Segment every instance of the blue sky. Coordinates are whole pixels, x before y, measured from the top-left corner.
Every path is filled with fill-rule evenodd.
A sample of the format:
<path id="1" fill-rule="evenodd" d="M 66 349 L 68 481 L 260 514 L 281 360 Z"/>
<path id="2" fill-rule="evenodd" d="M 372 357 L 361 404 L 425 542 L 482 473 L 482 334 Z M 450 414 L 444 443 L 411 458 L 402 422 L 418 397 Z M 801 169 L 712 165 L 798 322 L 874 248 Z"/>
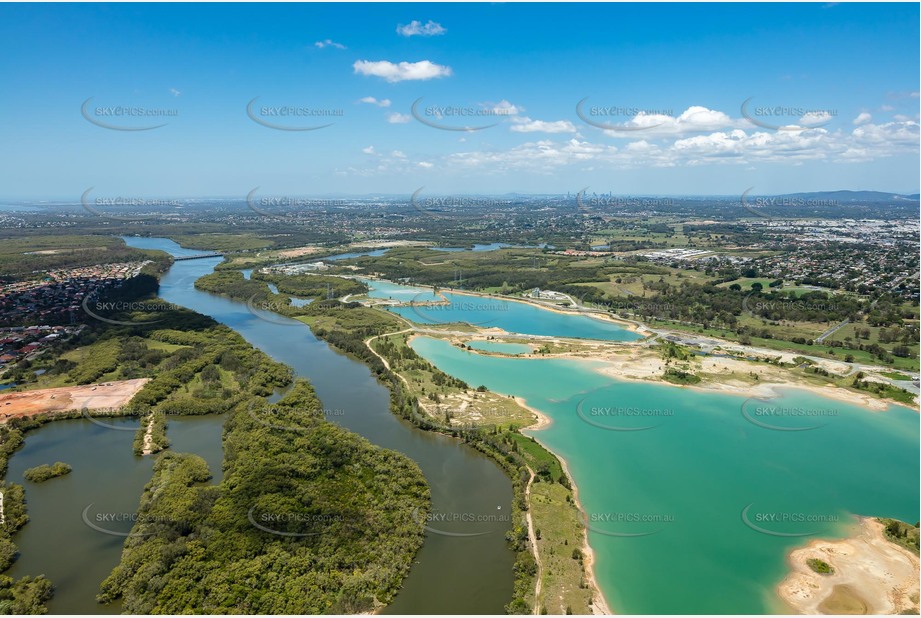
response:
<path id="1" fill-rule="evenodd" d="M 584 187 L 617 194 L 737 194 L 752 186 L 756 194 L 838 189 L 916 192 L 919 187 L 919 6 L 915 4 L 641 4 L 412 4 L 284 5 L 212 4 L 0 5 L 0 76 L 4 85 L 3 112 L 2 198 L 75 200 L 91 185 L 99 194 L 149 196 L 243 196 L 256 186 L 271 194 L 409 194 L 424 184 L 427 191 L 486 193 L 575 193 Z M 175 115 L 158 117 L 105 116 L 118 106 L 172 111 Z M 318 110 L 338 116 L 270 116 L 279 107 Z M 276 130 L 255 120 L 287 127 L 332 126 L 312 131 Z M 98 124 L 127 128 L 164 125 L 147 131 L 111 130 Z M 432 127 L 477 127 L 496 124 L 473 132 Z M 455 109 L 478 115 L 463 117 L 446 115 Z"/>

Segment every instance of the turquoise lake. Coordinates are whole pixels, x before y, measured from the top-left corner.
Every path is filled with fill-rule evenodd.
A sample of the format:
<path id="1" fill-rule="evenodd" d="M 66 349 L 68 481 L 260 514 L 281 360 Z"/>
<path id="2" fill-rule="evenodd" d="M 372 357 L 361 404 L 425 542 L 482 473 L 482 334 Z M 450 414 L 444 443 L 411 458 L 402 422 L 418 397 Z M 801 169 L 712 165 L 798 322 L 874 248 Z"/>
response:
<path id="1" fill-rule="evenodd" d="M 356 279 L 369 287 L 368 297 L 372 298 L 397 300 L 401 302 L 437 302 L 442 299 L 435 295 L 431 288 L 427 288 L 397 284 L 381 280 L 373 280 L 361 278 Z"/>
<path id="2" fill-rule="evenodd" d="M 511 301 L 499 298 L 449 292 L 442 292 L 443 297 L 448 301 L 444 304 L 418 305 L 402 307 L 388 307 L 388 309 L 417 324 L 426 325 L 457 323 L 465 323 L 486 328 L 498 327 L 510 333 L 617 341 L 635 341 L 643 337 L 614 322 L 585 315 L 566 314 L 545 309 L 526 302 Z M 408 302 L 422 303 L 443 300 L 434 296 L 430 289 L 406 286 L 378 281 L 372 281 L 376 289 L 371 295 L 375 297 L 392 298 Z"/>
<path id="3" fill-rule="evenodd" d="M 751 401 L 746 397 L 656 384 L 616 381 L 597 372 L 600 362 L 490 357 L 464 351 L 445 341 L 421 336 L 413 339 L 412 348 L 439 368 L 472 384 L 483 384 L 495 392 L 521 396 L 553 420 L 547 429 L 529 433 L 567 461 L 586 515 L 598 582 L 615 613 L 787 613 L 774 590 L 786 574 L 785 557 L 789 550 L 816 537 L 845 537 L 858 515 L 893 517 L 913 523 L 919 519 L 919 415 L 898 405 L 879 413 L 796 389 L 784 389 L 782 396 L 769 402 Z M 773 405 L 776 417 L 763 416 Z"/>

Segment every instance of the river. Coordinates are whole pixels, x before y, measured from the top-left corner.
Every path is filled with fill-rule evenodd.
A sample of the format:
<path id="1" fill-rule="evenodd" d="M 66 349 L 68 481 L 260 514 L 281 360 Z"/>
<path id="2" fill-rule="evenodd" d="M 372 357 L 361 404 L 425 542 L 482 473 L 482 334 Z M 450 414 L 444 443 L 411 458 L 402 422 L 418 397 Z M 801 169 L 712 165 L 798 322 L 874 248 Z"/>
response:
<path id="1" fill-rule="evenodd" d="M 212 271 L 222 258 L 206 258 L 176 262 L 162 278 L 159 297 L 211 317 L 237 331 L 249 342 L 311 381 L 331 419 L 378 445 L 404 453 L 418 463 L 432 489 L 433 522 L 427 526 L 425 542 L 398 595 L 384 613 L 453 614 L 499 614 L 512 597 L 514 554 L 503 540 L 512 523 L 495 513 L 511 513 L 512 483 L 492 460 L 448 437 L 422 431 L 395 417 L 389 410 L 389 391 L 375 380 L 367 366 L 333 350 L 302 323 L 274 315 L 270 320 L 255 316 L 245 304 L 193 289 L 195 279 Z M 123 537 L 103 533 L 87 525 L 86 520 L 116 533 L 130 531 L 130 517 L 136 510 L 142 489 L 150 477 L 152 458 L 135 457 L 132 452 L 133 431 L 117 431 L 85 420 L 57 421 L 27 433 L 24 447 L 11 458 L 7 479 L 20 483 L 25 468 L 63 460 L 75 469 L 70 475 L 38 485 L 25 483 L 30 522 L 13 538 L 22 555 L 7 574 L 14 576 L 46 574 L 57 588 L 48 609 L 53 613 L 119 613 L 119 605 L 101 606 L 94 599 L 100 584 L 120 559 Z M 174 450 L 197 453 L 205 458 L 218 481 L 221 473 L 221 416 L 169 418 L 168 436 Z M 176 256 L 195 256 L 202 252 L 184 249 L 168 239 L 125 237 L 129 246 L 162 250 Z M 137 427 L 137 419 L 105 420 L 111 426 Z M 453 535 L 479 533 L 476 537 Z"/>
<path id="2" fill-rule="evenodd" d="M 311 381 L 331 419 L 369 439 L 372 443 L 404 453 L 418 463 L 431 487 L 433 512 L 447 519 L 471 519 L 500 512 L 510 513 L 512 497 L 511 482 L 492 460 L 451 438 L 419 430 L 394 416 L 389 409 L 389 391 L 376 381 L 367 366 L 335 351 L 314 336 L 305 324 L 276 315 L 263 319 L 251 313 L 245 304 L 196 290 L 193 281 L 213 270 L 221 258 L 205 258 L 178 262 L 161 278 L 160 298 L 210 316 L 241 334 L 249 342 Z M 511 522 L 481 523 L 456 521 L 429 527 L 424 545 L 395 602 L 386 609 L 386 613 L 501 613 L 512 595 L 514 554 L 507 548 L 504 538 Z M 124 240 L 131 246 L 177 253 L 178 245 L 167 239 L 128 237 Z M 480 536 L 458 537 L 438 532 L 489 532 Z"/>

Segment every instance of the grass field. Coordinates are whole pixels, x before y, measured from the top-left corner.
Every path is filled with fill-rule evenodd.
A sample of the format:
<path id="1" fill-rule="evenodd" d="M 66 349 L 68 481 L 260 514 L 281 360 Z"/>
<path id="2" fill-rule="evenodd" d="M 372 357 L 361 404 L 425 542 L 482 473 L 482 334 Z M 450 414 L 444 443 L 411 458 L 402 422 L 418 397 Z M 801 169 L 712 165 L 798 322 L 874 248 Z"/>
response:
<path id="1" fill-rule="evenodd" d="M 778 351 L 796 352 L 841 361 L 849 354 L 853 356 L 855 362 L 864 364 L 881 365 L 880 361 L 869 352 L 861 350 L 846 348 L 834 348 L 829 346 L 801 344 L 775 339 L 768 339 L 757 337 L 750 337 L 751 345 Z M 709 328 L 705 329 L 700 327 L 668 321 L 658 320 L 649 325 L 655 328 L 663 326 L 673 330 L 696 334 L 707 335 L 732 341 L 738 341 L 738 335 L 734 332 L 723 329 Z M 919 361 L 918 356 L 908 358 L 895 357 L 891 366 L 895 369 L 910 371 L 919 371 Z"/>

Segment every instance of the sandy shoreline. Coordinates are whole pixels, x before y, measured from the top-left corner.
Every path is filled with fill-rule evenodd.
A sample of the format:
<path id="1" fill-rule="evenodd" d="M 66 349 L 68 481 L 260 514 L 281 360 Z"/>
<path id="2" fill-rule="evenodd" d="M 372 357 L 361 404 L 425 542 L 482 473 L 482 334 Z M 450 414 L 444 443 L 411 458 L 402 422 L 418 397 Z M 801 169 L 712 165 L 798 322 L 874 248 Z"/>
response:
<path id="1" fill-rule="evenodd" d="M 613 379 L 632 382 L 650 383 L 694 390 L 700 392 L 716 392 L 767 399 L 773 399 L 781 396 L 784 390 L 796 389 L 861 407 L 873 412 L 884 412 L 891 406 L 901 406 L 919 412 L 919 408 L 889 399 L 881 399 L 865 393 L 850 390 L 834 385 L 817 385 L 799 382 L 767 381 L 756 384 L 744 383 L 737 380 L 725 382 L 708 381 L 698 385 L 686 385 L 676 384 L 661 379 L 661 374 L 665 367 L 665 360 L 651 355 L 645 358 L 628 357 L 611 354 L 592 357 L 573 354 L 554 354 L 535 356 L 497 354 L 482 350 L 470 350 L 477 354 L 527 360 L 562 360 L 601 363 L 605 365 L 591 370 Z M 720 357 L 703 357 L 707 370 L 721 370 L 754 371 L 770 379 L 772 372 L 784 371 L 770 365 L 754 366 L 744 360 Z"/>
<path id="2" fill-rule="evenodd" d="M 887 410 L 890 405 L 897 405 L 918 411 L 918 409 L 889 399 L 880 399 L 867 394 L 853 391 L 830 384 L 822 386 L 797 382 L 787 382 L 775 381 L 752 384 L 708 381 L 702 384 L 692 385 L 675 384 L 658 378 L 664 365 L 663 359 L 647 359 L 647 368 L 632 363 L 629 367 L 620 366 L 608 359 L 590 359 L 604 362 L 607 366 L 596 369 L 598 373 L 615 379 L 636 382 L 652 383 L 710 393 L 716 392 L 768 399 L 780 397 L 784 390 L 799 390 L 858 406 L 873 412 L 882 412 Z M 712 362 L 728 369 L 735 363 L 745 363 L 733 359 L 713 358 Z M 561 355 L 550 358 L 563 358 L 571 360 L 590 360 L 583 357 L 572 355 Z M 659 365 L 652 371 L 650 366 L 657 363 Z"/>
<path id="3" fill-rule="evenodd" d="M 682 385 L 670 383 L 660 378 L 665 361 L 657 356 L 649 354 L 644 358 L 617 357 L 611 354 L 596 357 L 573 354 L 509 357 L 530 360 L 562 359 L 573 361 L 590 361 L 601 362 L 605 366 L 592 368 L 597 372 L 616 380 L 645 382 L 690 389 L 701 392 L 720 392 L 734 395 L 772 399 L 781 396 L 785 390 L 795 389 L 858 406 L 873 412 L 885 411 L 892 405 L 901 405 L 917 411 L 915 407 L 830 385 L 818 385 L 779 381 L 767 381 L 756 384 L 745 383 L 738 379 L 725 382 L 710 381 L 702 385 Z M 583 547 L 586 575 L 593 592 L 592 611 L 596 614 L 612 614 L 610 607 L 597 581 L 595 573 L 595 554 L 588 541 L 588 532 L 585 528 Z M 708 356 L 703 359 L 711 370 L 756 372 L 760 374 L 783 370 L 771 366 L 759 367 L 741 359 Z M 548 415 L 529 405 L 523 397 L 513 396 L 516 403 L 534 414 L 537 419 L 536 424 L 524 428 L 529 434 L 547 429 L 552 425 L 552 419 Z M 578 509 L 584 515 L 585 511 L 578 495 L 578 488 L 569 469 L 568 462 L 539 439 L 537 435 L 530 435 L 542 446 L 556 456 L 572 484 L 573 498 Z M 561 310 L 525 300 L 467 292 L 444 290 L 453 293 L 527 303 L 542 309 L 577 316 L 577 312 Z M 634 331 L 640 331 L 643 327 L 639 323 L 625 322 L 601 315 L 583 314 L 627 326 Z M 476 353 L 491 355 L 478 349 Z"/>
<path id="4" fill-rule="evenodd" d="M 861 517 L 858 531 L 845 539 L 835 540 L 815 540 L 790 552 L 787 558 L 791 571 L 777 588 L 777 593 L 784 602 L 796 612 L 806 614 L 832 614 L 853 613 L 882 614 L 917 613 L 919 589 L 919 557 L 912 552 L 891 542 L 885 537 L 883 524 L 873 518 Z M 822 559 L 834 568 L 834 573 L 821 575 L 813 571 L 807 564 L 808 559 Z"/>
<path id="5" fill-rule="evenodd" d="M 779 382 L 754 385 L 737 385 L 713 383 L 702 385 L 678 385 L 662 380 L 655 380 L 659 383 L 707 391 L 719 391 L 773 398 L 778 396 L 776 388 L 796 388 L 863 407 L 875 411 L 885 411 L 890 404 L 911 407 L 890 399 L 881 399 L 865 394 L 830 385 L 820 386 L 808 384 Z M 448 292 L 454 294 L 485 298 L 490 298 L 526 304 L 545 310 L 565 315 L 576 316 L 581 315 L 618 325 L 629 331 L 639 333 L 647 328 L 639 322 L 615 318 L 607 314 L 564 309 L 527 299 L 448 288 L 439 288 L 439 293 Z M 611 357 L 592 359 L 569 354 L 538 357 L 526 357 L 530 359 L 551 359 L 556 358 L 578 360 L 600 360 L 611 364 Z M 606 375 L 629 380 L 636 379 L 626 371 L 606 368 L 599 371 Z M 709 356 L 704 358 L 717 365 L 727 366 L 733 363 L 745 363 L 740 359 L 735 359 Z M 615 344 L 628 345 L 636 342 L 604 341 L 605 345 Z M 541 337 L 538 339 L 566 339 L 563 337 Z M 631 369 L 634 373 L 638 367 L 634 364 Z M 507 333 L 511 337 L 515 337 L 516 333 Z M 533 336 L 521 335 L 526 339 Z M 647 372 L 645 377 L 653 377 Z M 915 411 L 920 409 L 912 407 Z"/>
<path id="6" fill-rule="evenodd" d="M 583 545 L 582 550 L 584 557 L 585 570 L 589 585 L 593 591 L 591 607 L 594 615 L 609 615 L 613 614 L 601 588 L 598 584 L 595 574 L 595 557 L 594 552 L 588 541 L 588 530 L 586 526 L 583 530 Z M 566 460 L 550 448 L 536 436 L 531 436 L 544 448 L 558 459 L 571 484 L 574 502 L 579 512 L 585 515 L 585 511 L 579 498 L 578 488 L 570 471 Z M 523 428 L 531 432 L 535 432 L 548 428 L 552 423 L 552 419 L 542 412 L 528 405 L 525 399 L 515 395 L 515 400 L 519 405 L 533 413 L 538 419 L 536 424 Z"/>

